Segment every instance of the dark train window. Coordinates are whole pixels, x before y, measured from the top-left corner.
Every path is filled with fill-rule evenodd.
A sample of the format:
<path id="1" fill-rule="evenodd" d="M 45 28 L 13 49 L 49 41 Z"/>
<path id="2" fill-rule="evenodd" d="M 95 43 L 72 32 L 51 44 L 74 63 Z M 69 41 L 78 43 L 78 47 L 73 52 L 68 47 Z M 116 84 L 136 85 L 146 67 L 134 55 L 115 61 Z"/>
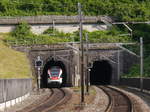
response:
<path id="1" fill-rule="evenodd" d="M 57 66 L 55 66 L 51 68 L 50 67 L 51 75 L 51 76 L 55 77 L 53 76 L 59 76 L 59 75 L 61 68 Z"/>

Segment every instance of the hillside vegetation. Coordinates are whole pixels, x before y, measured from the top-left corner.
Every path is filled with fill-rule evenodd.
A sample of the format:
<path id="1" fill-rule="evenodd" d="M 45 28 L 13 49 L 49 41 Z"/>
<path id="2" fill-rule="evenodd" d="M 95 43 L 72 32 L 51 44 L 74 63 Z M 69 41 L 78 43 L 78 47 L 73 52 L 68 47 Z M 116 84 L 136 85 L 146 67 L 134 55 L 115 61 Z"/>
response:
<path id="1" fill-rule="evenodd" d="M 29 24 L 25 22 L 23 22 L 19 24 L 14 31 L 7 35 L 5 39 L 4 40 L 9 43 L 13 45 L 14 44 L 20 45 L 22 44 L 26 45 L 39 44 L 48 44 L 57 43 L 66 42 L 70 42 L 74 41 L 75 42 L 79 42 L 79 32 L 77 31 L 72 33 L 68 33 L 60 32 L 55 29 L 52 29 L 50 28 L 45 31 L 44 32 L 44 33 L 40 35 L 36 35 L 31 32 L 31 28 Z M 111 42 L 109 43 L 118 42 L 130 42 L 132 41 L 131 37 L 127 36 L 118 36 L 124 33 L 120 31 L 116 31 L 118 30 L 114 28 L 115 29 L 111 28 L 113 29 L 106 31 L 95 31 L 93 32 L 83 31 L 83 36 L 85 41 L 85 34 L 86 32 L 89 36 L 89 41 L 92 42 L 101 42 L 106 43 Z"/>
<path id="2" fill-rule="evenodd" d="M 150 33 L 149 35 L 150 31 L 150 25 L 148 24 L 137 24 L 133 25 L 129 25 L 130 27 L 133 31 L 133 38 L 132 36 L 133 41 L 135 41 L 139 43 L 140 37 L 143 37 L 144 53 L 144 72 L 143 76 L 146 77 L 150 77 L 150 66 L 149 68 L 150 64 Z M 136 64 L 138 65 L 134 65 L 130 70 L 129 74 L 125 75 L 125 77 L 139 77 L 140 75 L 140 64 Z M 135 46 L 130 46 L 130 47 L 128 46 L 127 48 L 139 55 L 140 55 L 140 50 L 139 45 Z M 121 28 L 121 29 L 125 31 L 125 29 Z"/>
<path id="3" fill-rule="evenodd" d="M 3 39 L 3 34 L 0 35 L 0 60 L 1 58 L 0 67 L 0 78 L 28 78 L 30 77 L 31 79 L 31 73 L 32 75 L 31 71 L 29 61 L 24 53 L 19 52 L 12 49 L 5 45 L 5 44 L 1 39 Z"/>
<path id="4" fill-rule="evenodd" d="M 122 77 L 140 77 L 140 64 L 137 64 L 132 67 L 131 68 L 129 74 L 127 74 L 124 76 Z M 150 77 L 150 56 L 144 59 L 144 72 L 143 77 Z"/>
<path id="5" fill-rule="evenodd" d="M 31 71 L 30 73 L 30 68 L 28 60 L 25 54 L 15 51 L 5 45 L 4 42 L 7 42 L 7 46 L 8 44 L 15 45 L 13 44 L 22 45 L 43 44 L 48 44 L 64 42 L 70 42 L 72 41 L 79 42 L 79 33 L 78 31 L 73 33 L 66 33 L 60 32 L 55 29 L 50 29 L 52 28 L 47 29 L 44 33 L 40 35 L 36 35 L 31 32 L 30 28 L 31 28 L 29 24 L 25 22 L 23 22 L 19 24 L 13 32 L 6 34 L 0 34 L 1 38 L 0 45 L 1 50 L 0 57 L 2 60 L 2 62 L 0 64 L 0 78 L 21 78 L 30 77 Z M 110 29 L 112 30 L 104 31 L 97 31 L 91 32 L 83 31 L 83 35 L 85 39 L 85 33 L 88 33 L 90 42 L 127 42 L 131 41 L 131 38 L 127 36 L 121 37 L 119 36 L 122 32 L 115 29 Z"/>
<path id="6" fill-rule="evenodd" d="M 118 18 L 118 20 L 134 21 L 138 21 L 149 20 L 150 16 L 150 1 L 148 0 L 1 0 L 0 3 L 0 15 L 3 16 L 20 16 L 39 15 L 47 15 L 51 14 L 56 15 L 76 15 L 77 13 L 77 4 L 79 1 L 82 5 L 82 7 L 84 14 L 85 15 L 106 15 L 113 16 Z"/>
<path id="7" fill-rule="evenodd" d="M 66 33 L 60 32 L 55 29 L 50 29 L 52 28 L 47 29 L 44 33 L 40 35 L 36 35 L 31 32 L 30 29 L 30 25 L 25 22 L 23 22 L 19 24 L 14 31 L 2 37 L 6 37 L 3 40 L 8 43 L 13 45 L 15 44 L 19 45 L 24 44 L 24 45 L 41 44 L 47 44 L 65 42 L 70 42 L 72 41 L 79 42 L 79 32 L 77 31 L 73 33 Z M 108 42 L 137 42 L 139 41 L 139 37 L 144 37 L 144 77 L 150 77 L 150 70 L 149 66 L 150 64 L 150 60 L 149 53 L 150 55 L 149 49 L 150 47 L 149 42 L 150 38 L 148 34 L 149 34 L 149 29 L 150 25 L 146 25 L 140 24 L 142 25 L 130 26 L 135 29 L 134 30 L 133 34 L 133 38 L 132 38 L 128 36 L 119 36 L 124 33 L 129 33 L 122 28 L 118 26 L 106 31 L 97 31 L 91 32 L 83 31 L 83 35 L 85 39 L 85 33 L 88 33 L 90 42 L 99 42 L 103 43 Z M 134 66 L 133 66 L 130 71 L 129 74 L 124 75 L 124 77 L 139 77 L 140 75 L 139 69 L 140 65 L 139 64 Z M 134 47 L 133 46 L 127 47 L 131 50 L 139 54 L 139 45 Z M 141 31 L 141 29 L 146 29 L 143 31 Z M 11 60 L 12 62 L 14 61 L 15 63 L 15 60 Z M 10 53 L 9 57 L 11 55 Z M 8 64 L 4 65 L 7 66 L 7 65 Z M 3 69 L 6 70 L 8 69 Z M 25 73 L 27 72 L 22 72 Z"/>
<path id="8" fill-rule="evenodd" d="M 0 0 L 0 16 L 23 16 L 46 15 L 78 15 L 77 3 L 79 2 L 82 4 L 82 8 L 84 15 L 89 15 L 93 16 L 102 15 L 106 15 L 114 17 L 119 21 L 150 21 L 150 0 Z M 144 76 L 149 77 L 150 75 L 150 57 L 149 59 L 150 53 L 150 25 L 148 24 L 138 24 L 130 25 L 128 24 L 131 29 L 133 30 L 132 35 L 133 39 L 128 36 L 119 36 L 122 34 L 126 34 L 130 32 L 127 29 L 120 25 L 118 25 L 111 29 L 107 31 L 99 31 L 91 32 L 83 31 L 84 37 L 86 32 L 87 32 L 89 36 L 89 41 L 92 42 L 139 42 L 139 38 L 143 36 L 144 42 Z M 19 24 L 15 30 L 11 33 L 5 36 L 4 41 L 9 43 L 13 45 L 14 44 L 25 44 L 29 45 L 34 44 L 47 44 L 63 42 L 70 42 L 72 41 L 79 42 L 79 32 L 69 33 L 58 32 L 57 30 L 51 28 L 46 31 L 41 35 L 37 35 L 33 34 L 30 30 L 30 26 L 25 22 Z M 127 77 L 134 77 L 132 76 L 139 77 L 139 65 L 134 65 Z M 19 54 L 11 50 L 1 42 L 0 44 L 6 49 L 11 51 L 10 54 L 8 55 L 2 52 L 6 55 L 4 59 L 12 54 L 13 56 L 17 55 L 23 57 L 23 55 Z M 7 71 L 7 66 L 14 62 L 16 62 L 16 58 L 12 58 L 12 60 L 8 58 L 8 64 L 2 66 L 4 67 L 1 70 Z M 133 48 L 131 45 L 130 49 L 134 51 L 139 52 L 139 47 Z M 14 66 L 14 71 L 16 71 L 17 67 L 22 65 L 19 65 L 19 59 L 18 64 Z M 21 71 L 17 73 L 24 73 Z M 25 74 L 28 74 L 26 70 Z M 26 61 L 21 61 L 24 63 Z M 20 68 L 17 70 L 21 70 Z M 4 73 L 0 71 L 0 73 Z M 6 74 L 12 74 L 11 73 Z M 0 63 L 3 64 L 5 63 Z M 11 72 L 11 67 L 10 70 Z"/>

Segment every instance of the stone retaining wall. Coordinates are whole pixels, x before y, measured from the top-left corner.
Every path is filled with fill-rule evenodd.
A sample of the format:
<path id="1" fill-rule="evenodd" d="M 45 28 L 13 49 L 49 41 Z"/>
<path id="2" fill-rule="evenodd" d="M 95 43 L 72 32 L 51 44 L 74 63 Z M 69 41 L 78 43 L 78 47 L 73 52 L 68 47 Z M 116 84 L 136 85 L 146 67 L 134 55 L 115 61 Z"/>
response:
<path id="1" fill-rule="evenodd" d="M 0 103 L 6 102 L 17 98 L 25 95 L 28 93 L 30 93 L 32 89 L 32 79 L 0 79 Z"/>

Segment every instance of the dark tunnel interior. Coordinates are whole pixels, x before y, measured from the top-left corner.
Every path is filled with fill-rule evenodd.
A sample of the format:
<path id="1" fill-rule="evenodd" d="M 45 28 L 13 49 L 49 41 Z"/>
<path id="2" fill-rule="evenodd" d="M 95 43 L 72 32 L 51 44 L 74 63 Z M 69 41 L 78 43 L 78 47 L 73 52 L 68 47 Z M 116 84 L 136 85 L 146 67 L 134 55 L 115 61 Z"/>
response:
<path id="1" fill-rule="evenodd" d="M 112 68 L 108 61 L 103 60 L 101 61 L 95 61 L 93 64 L 93 66 L 90 72 L 90 81 L 91 85 L 109 85 L 111 82 L 112 72 Z"/>
<path id="2" fill-rule="evenodd" d="M 48 75 L 48 73 L 47 72 L 50 67 L 55 66 L 59 66 L 63 71 L 62 76 L 63 80 L 62 81 L 62 85 L 60 85 L 64 87 L 66 83 L 67 78 L 67 74 L 65 66 L 63 63 L 64 62 L 51 60 L 49 61 L 45 64 L 41 78 L 41 87 L 44 88 L 48 88 L 49 86 L 47 81 Z"/>

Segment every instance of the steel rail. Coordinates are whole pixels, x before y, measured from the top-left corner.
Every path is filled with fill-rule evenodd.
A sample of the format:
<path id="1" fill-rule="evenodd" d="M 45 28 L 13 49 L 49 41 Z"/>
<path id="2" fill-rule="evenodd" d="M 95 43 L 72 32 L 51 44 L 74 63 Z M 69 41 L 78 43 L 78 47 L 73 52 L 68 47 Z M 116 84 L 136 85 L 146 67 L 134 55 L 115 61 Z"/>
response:
<path id="1" fill-rule="evenodd" d="M 54 88 L 56 89 L 51 89 L 52 92 L 51 93 L 45 100 L 41 99 L 41 103 L 40 101 L 38 102 L 34 102 L 32 105 L 28 106 L 22 110 L 16 112 L 47 112 L 51 111 L 57 107 L 57 106 L 66 102 L 71 98 L 71 96 L 70 92 L 67 91 L 67 90 L 59 88 L 60 89 Z"/>
<path id="2" fill-rule="evenodd" d="M 99 88 L 103 90 L 108 97 L 109 101 L 108 105 L 105 111 L 106 112 L 133 112 L 134 110 L 132 102 L 128 96 L 124 93 L 112 87 L 108 86 L 98 86 Z M 125 111 L 122 111 L 123 110 Z"/>

